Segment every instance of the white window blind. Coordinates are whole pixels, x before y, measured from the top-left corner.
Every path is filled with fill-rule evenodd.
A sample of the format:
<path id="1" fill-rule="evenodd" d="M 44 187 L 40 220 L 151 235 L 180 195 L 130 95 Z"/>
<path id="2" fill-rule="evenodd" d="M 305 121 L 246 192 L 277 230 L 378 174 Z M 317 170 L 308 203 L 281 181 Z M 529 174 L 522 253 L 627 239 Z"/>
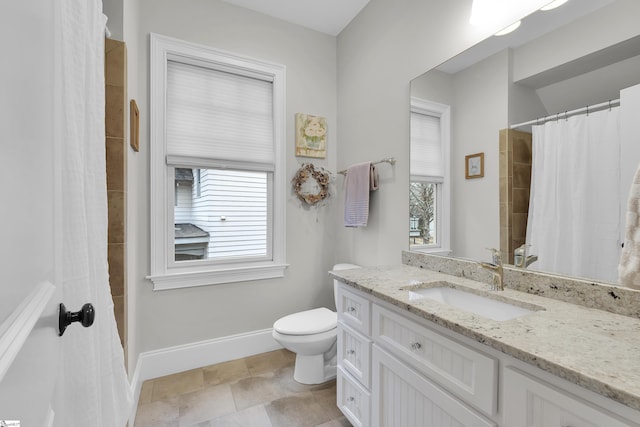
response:
<path id="1" fill-rule="evenodd" d="M 273 97 L 273 82 L 260 79 L 169 60 L 167 64 L 166 127 L 167 155 L 253 163 L 272 166 L 274 162 Z"/>
<path id="2" fill-rule="evenodd" d="M 437 182 L 442 182 L 445 173 L 444 168 L 443 149 L 441 139 L 440 118 L 434 116 L 411 111 L 411 128 L 410 133 L 411 137 L 410 152 L 410 169 L 412 177 L 427 177 Z"/>

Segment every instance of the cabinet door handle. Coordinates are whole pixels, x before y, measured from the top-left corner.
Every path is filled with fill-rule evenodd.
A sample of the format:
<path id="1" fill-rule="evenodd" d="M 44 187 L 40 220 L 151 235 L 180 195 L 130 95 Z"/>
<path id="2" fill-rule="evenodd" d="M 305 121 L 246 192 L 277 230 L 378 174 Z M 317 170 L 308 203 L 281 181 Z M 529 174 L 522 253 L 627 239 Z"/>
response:
<path id="1" fill-rule="evenodd" d="M 352 355 L 356 353 L 356 351 L 352 349 L 348 350 L 347 353 L 348 355 Z"/>
<path id="2" fill-rule="evenodd" d="M 352 313 L 356 312 L 358 310 L 355 307 L 351 306 L 350 305 L 347 309 L 347 312 Z"/>
<path id="3" fill-rule="evenodd" d="M 420 342 L 414 342 L 410 344 L 411 349 L 415 351 L 421 349 L 422 345 Z"/>
<path id="4" fill-rule="evenodd" d="M 351 403 L 355 402 L 355 397 L 351 396 L 347 398 L 347 402 Z"/>

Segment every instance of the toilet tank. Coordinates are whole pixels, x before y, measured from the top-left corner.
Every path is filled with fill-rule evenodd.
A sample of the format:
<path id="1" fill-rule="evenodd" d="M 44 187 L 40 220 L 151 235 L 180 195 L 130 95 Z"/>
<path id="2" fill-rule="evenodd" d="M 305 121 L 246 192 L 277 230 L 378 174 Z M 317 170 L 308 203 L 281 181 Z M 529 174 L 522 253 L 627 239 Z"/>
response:
<path id="1" fill-rule="evenodd" d="M 346 270 L 358 268 L 362 268 L 360 266 L 353 264 L 345 263 L 342 263 L 334 265 L 333 270 L 333 271 Z M 333 283 L 334 297 L 334 302 L 336 305 L 336 309 L 337 307 L 337 287 L 338 281 L 334 279 Z"/>

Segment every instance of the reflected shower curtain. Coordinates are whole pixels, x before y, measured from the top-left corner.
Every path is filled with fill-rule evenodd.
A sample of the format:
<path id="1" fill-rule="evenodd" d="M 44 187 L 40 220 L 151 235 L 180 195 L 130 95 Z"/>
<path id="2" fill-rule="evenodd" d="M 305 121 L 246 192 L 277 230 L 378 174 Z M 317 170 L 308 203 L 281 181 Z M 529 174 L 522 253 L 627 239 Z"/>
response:
<path id="1" fill-rule="evenodd" d="M 69 427 L 125 427 L 130 411 L 131 393 L 124 365 L 123 349 L 118 336 L 108 278 L 107 249 L 107 201 L 105 145 L 104 17 L 101 0 L 56 0 L 57 24 L 56 52 L 59 63 L 55 76 L 58 83 L 58 116 L 60 144 L 56 148 L 62 166 L 60 174 L 63 195 L 61 203 L 64 214 L 60 225 L 62 258 L 61 273 L 64 304 L 70 309 L 77 310 L 86 302 L 92 302 L 95 308 L 95 321 L 91 328 L 71 327 L 62 338 L 62 364 L 57 391 L 62 397 L 56 406 L 55 425 Z"/>
<path id="2" fill-rule="evenodd" d="M 620 216 L 620 141 L 618 121 L 619 107 L 548 122 L 533 128 L 533 158 L 531 192 L 527 232 L 527 242 L 530 246 L 528 253 L 538 255 L 538 261 L 530 266 L 531 269 L 558 273 L 616 283 L 621 231 Z"/>

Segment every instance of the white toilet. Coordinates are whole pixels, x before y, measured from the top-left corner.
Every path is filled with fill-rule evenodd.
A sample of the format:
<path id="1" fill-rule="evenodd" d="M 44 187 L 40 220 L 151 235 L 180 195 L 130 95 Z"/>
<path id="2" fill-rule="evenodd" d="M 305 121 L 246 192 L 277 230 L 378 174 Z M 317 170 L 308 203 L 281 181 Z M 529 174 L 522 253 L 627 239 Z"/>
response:
<path id="1" fill-rule="evenodd" d="M 296 357 L 294 373 L 294 379 L 298 382 L 304 384 L 318 384 L 323 383 L 336 377 L 337 313 L 323 307 L 292 314 L 279 319 L 274 323 L 272 337 L 286 349 L 296 353 Z M 360 267 L 352 264 L 336 264 L 332 270 L 343 270 Z M 336 293 L 337 281 L 334 280 L 334 299 L 337 305 Z"/>

